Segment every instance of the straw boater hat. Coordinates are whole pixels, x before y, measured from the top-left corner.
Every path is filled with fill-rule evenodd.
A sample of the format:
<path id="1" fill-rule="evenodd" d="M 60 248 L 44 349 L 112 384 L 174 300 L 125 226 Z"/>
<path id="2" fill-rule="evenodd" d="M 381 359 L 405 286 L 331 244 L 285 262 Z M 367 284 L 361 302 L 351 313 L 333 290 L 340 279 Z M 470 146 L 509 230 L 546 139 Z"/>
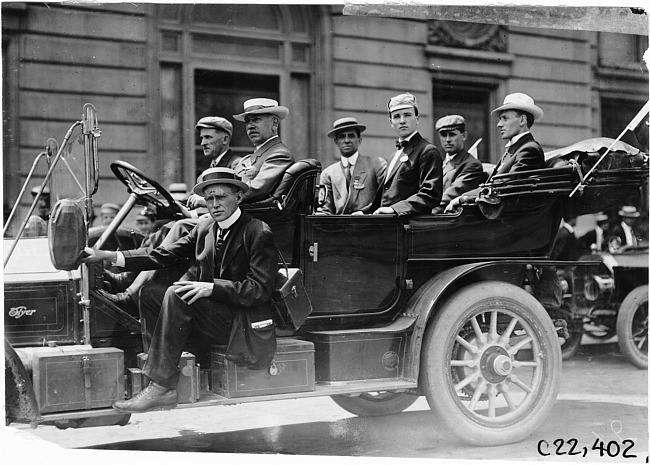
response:
<path id="1" fill-rule="evenodd" d="M 503 105 L 491 111 L 491 114 L 508 110 L 521 110 L 532 114 L 536 121 L 541 120 L 544 114 L 543 110 L 535 104 L 533 99 L 525 93 L 514 93 L 506 96 L 504 99 Z"/>
<path id="2" fill-rule="evenodd" d="M 243 106 L 244 108 L 244 112 L 233 116 L 233 118 L 239 121 L 245 121 L 245 116 L 255 114 L 271 114 L 275 115 L 281 120 L 286 118 L 289 112 L 288 108 L 283 106 L 279 106 L 277 101 L 269 98 L 253 98 L 255 99 L 250 99 L 244 102 Z"/>
<path id="3" fill-rule="evenodd" d="M 221 117 L 215 116 L 208 116 L 200 119 L 195 126 L 198 131 L 202 128 L 219 130 L 225 132 L 231 136 L 232 136 L 233 128 L 232 124 L 226 119 Z"/>
<path id="4" fill-rule="evenodd" d="M 216 168 L 208 168 L 201 174 L 197 180 L 197 184 L 193 187 L 193 192 L 198 195 L 204 197 L 204 189 L 211 185 L 218 184 L 227 184 L 237 186 L 243 194 L 249 190 L 249 186 L 238 178 L 232 169 L 218 167 Z"/>
<path id="5" fill-rule="evenodd" d="M 636 218 L 640 217 L 640 214 L 634 206 L 624 206 L 618 211 L 618 215 L 622 217 L 631 218 Z"/>
<path id="6" fill-rule="evenodd" d="M 366 128 L 366 126 L 358 123 L 356 119 L 352 117 L 346 117 L 336 120 L 333 124 L 333 129 L 328 132 L 327 137 L 334 138 L 338 132 L 345 130 L 352 129 L 357 129 L 361 134 Z"/>
<path id="7" fill-rule="evenodd" d="M 414 108 L 416 115 L 419 113 L 416 97 L 410 93 L 407 92 L 390 98 L 387 105 L 388 109 L 389 115 L 393 112 L 399 110 L 407 108 Z"/>

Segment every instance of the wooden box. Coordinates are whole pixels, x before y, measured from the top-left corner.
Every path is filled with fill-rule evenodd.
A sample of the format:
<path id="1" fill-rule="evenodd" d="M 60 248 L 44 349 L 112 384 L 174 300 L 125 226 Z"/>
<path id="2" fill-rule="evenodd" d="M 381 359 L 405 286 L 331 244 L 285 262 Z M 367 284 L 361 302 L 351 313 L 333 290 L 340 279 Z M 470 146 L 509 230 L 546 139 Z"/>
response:
<path id="1" fill-rule="evenodd" d="M 225 358 L 225 346 L 214 346 L 211 354 L 212 362 L 212 388 L 213 392 L 226 397 L 244 397 L 310 391 L 314 390 L 314 347 L 311 342 L 287 338 L 279 338 L 277 342 L 277 350 L 271 366 L 265 370 L 251 370 L 236 365 Z"/>
<path id="2" fill-rule="evenodd" d="M 88 345 L 78 346 L 44 347 L 21 349 L 21 357 L 27 368 L 31 370 L 34 390 L 41 413 L 47 413 L 110 407 L 116 400 L 124 399 L 124 374 L 123 351 L 115 348 L 93 348 Z M 29 359 L 25 364 L 25 356 Z"/>
<path id="3" fill-rule="evenodd" d="M 200 387 L 199 381 L 200 376 L 199 371 L 199 367 L 195 362 L 195 356 L 191 353 L 183 351 L 179 365 L 180 373 L 177 389 L 178 395 L 178 403 L 194 403 L 199 399 Z M 142 370 L 148 354 L 142 353 L 137 356 L 139 369 Z M 140 384 L 142 390 L 148 385 L 149 380 L 144 374 L 140 372 L 141 378 Z M 133 385 L 137 386 L 138 382 L 136 381 Z M 140 391 L 133 391 L 133 395 Z"/>
<path id="4" fill-rule="evenodd" d="M 315 343 L 316 382 L 331 383 L 357 380 L 380 379 L 399 379 L 403 376 L 405 347 L 407 343 L 407 335 L 401 332 L 395 333 L 336 331 L 311 332 L 307 337 Z"/>

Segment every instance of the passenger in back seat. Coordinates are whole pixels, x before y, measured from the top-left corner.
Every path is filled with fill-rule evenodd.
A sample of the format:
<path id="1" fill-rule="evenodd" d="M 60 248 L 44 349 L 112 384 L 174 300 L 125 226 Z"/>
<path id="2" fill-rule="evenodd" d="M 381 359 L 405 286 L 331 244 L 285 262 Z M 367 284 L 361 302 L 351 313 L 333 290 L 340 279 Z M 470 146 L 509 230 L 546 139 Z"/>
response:
<path id="1" fill-rule="evenodd" d="M 530 130 L 536 120 L 538 121 L 543 117 L 544 113 L 542 109 L 536 105 L 531 97 L 523 93 L 514 93 L 506 96 L 503 105 L 493 110 L 492 114 L 498 113 L 499 120 L 497 126 L 500 130 L 502 139 L 507 140 L 505 147 L 506 150 L 487 181 L 488 183 L 495 175 L 544 168 L 545 164 L 544 152 L 540 144 L 534 140 Z M 455 212 L 460 205 L 474 203 L 478 194 L 478 188 L 451 201 L 444 212 Z"/>

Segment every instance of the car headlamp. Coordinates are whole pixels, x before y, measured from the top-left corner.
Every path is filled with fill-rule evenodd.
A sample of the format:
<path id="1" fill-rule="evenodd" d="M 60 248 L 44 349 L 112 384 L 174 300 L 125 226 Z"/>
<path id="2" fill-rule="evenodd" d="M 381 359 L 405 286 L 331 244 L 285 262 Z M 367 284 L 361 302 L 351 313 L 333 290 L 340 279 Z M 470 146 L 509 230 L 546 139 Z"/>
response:
<path id="1" fill-rule="evenodd" d="M 584 283 L 584 296 L 586 300 L 594 302 L 603 295 L 612 291 L 614 287 L 614 279 L 611 277 L 604 277 L 596 275 L 587 277 Z"/>

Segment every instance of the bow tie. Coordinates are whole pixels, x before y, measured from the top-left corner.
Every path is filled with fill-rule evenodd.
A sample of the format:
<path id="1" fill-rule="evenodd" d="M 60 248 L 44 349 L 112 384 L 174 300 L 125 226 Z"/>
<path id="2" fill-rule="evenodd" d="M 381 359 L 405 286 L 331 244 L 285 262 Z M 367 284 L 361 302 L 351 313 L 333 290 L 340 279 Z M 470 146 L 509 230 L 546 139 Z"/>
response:
<path id="1" fill-rule="evenodd" d="M 400 148 L 402 149 L 406 147 L 408 143 L 409 142 L 405 140 L 401 141 L 397 140 L 395 143 L 396 146 L 399 150 Z"/>

